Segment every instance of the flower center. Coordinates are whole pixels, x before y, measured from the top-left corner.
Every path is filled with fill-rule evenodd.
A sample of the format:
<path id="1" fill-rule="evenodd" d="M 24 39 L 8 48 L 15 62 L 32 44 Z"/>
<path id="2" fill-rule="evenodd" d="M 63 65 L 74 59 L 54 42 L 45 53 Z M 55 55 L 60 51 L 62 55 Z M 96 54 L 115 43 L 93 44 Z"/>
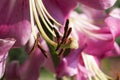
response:
<path id="1" fill-rule="evenodd" d="M 34 31 L 35 23 L 33 22 L 36 22 L 36 25 L 40 33 L 45 40 L 49 43 L 54 46 L 57 46 L 57 44 L 48 37 L 43 28 L 44 27 L 46 27 L 47 30 L 54 36 L 55 36 L 55 34 L 53 30 L 52 31 L 53 26 L 54 26 L 50 20 L 51 20 L 55 23 L 53 24 L 58 24 L 56 25 L 61 26 L 61 24 L 56 21 L 56 20 L 52 18 L 50 14 L 49 14 L 44 6 L 43 2 L 41 1 L 43 0 L 31 0 L 29 1 L 30 7 L 30 12 L 31 22 L 32 28 L 32 32 L 36 40 L 37 36 L 35 34 L 35 29 Z M 45 26 L 42 25 L 42 23 L 45 25 Z M 41 22 L 40 20 L 41 18 Z"/>
<path id="2" fill-rule="evenodd" d="M 48 12 L 44 5 L 42 0 L 29 0 L 30 10 L 31 23 L 32 27 L 32 33 L 35 39 L 36 40 L 37 40 L 37 36 L 35 30 L 34 30 L 37 25 L 37 28 L 39 32 L 39 33 L 43 38 L 46 42 L 55 47 L 56 51 L 61 48 L 60 52 L 57 52 L 61 54 L 64 50 L 64 49 L 69 48 L 73 48 L 77 46 L 73 45 L 74 41 L 75 42 L 72 38 L 68 38 L 68 37 L 70 34 L 72 30 L 73 29 L 68 27 L 69 21 L 67 21 L 65 26 L 64 33 L 61 39 L 61 33 L 55 28 L 59 28 L 61 26 L 63 26 L 55 20 Z M 50 33 L 53 38 L 54 39 L 51 39 L 46 31 L 48 31 Z M 54 40 L 57 39 L 57 41 Z M 56 25 L 57 27 L 55 27 Z"/>

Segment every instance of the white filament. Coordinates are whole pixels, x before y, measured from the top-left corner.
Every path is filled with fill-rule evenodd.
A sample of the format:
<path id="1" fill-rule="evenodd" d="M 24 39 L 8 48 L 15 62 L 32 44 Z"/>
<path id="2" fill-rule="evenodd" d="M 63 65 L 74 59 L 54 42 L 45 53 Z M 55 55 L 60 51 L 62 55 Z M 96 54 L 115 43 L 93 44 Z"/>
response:
<path id="1" fill-rule="evenodd" d="M 82 55 L 84 62 L 86 68 L 92 72 L 94 76 L 92 76 L 88 75 L 89 80 L 92 80 L 94 77 L 94 80 L 106 80 L 111 79 L 111 78 L 102 72 L 99 68 L 99 66 L 98 66 L 96 61 L 94 57 L 90 55 L 88 55 L 83 52 Z"/>

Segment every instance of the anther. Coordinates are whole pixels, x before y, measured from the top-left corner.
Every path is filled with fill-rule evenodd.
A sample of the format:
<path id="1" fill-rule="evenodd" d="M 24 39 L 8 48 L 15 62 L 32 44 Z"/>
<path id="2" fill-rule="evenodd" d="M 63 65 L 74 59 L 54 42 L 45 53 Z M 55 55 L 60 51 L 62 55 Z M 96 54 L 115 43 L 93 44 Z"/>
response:
<path id="1" fill-rule="evenodd" d="M 69 20 L 67 19 L 66 23 L 64 28 L 64 34 L 61 41 L 59 39 L 58 45 L 56 49 L 56 51 L 61 47 L 61 45 L 63 45 L 66 44 L 66 41 L 67 41 L 69 36 L 72 30 L 72 28 L 69 28 Z M 58 33 L 56 33 L 58 31 L 54 30 L 55 31 L 56 35 L 59 35 Z M 60 39 L 60 38 L 59 38 Z"/>
<path id="2" fill-rule="evenodd" d="M 72 31 L 72 27 L 71 29 L 70 27 L 66 35 L 66 38 L 68 38 L 68 37 Z"/>
<path id="3" fill-rule="evenodd" d="M 64 55 L 65 49 L 61 49 L 58 55 L 58 56 L 62 57 L 63 53 Z"/>
<path id="4" fill-rule="evenodd" d="M 58 31 L 56 31 L 58 30 L 53 27 L 53 29 L 56 35 L 57 41 L 58 43 L 61 37 Z"/>
<path id="5" fill-rule="evenodd" d="M 58 43 L 58 46 L 56 47 L 56 51 L 60 48 L 61 44 L 62 43 Z"/>
<path id="6" fill-rule="evenodd" d="M 64 31 L 67 32 L 69 24 L 69 19 L 67 19 L 65 24 Z"/>

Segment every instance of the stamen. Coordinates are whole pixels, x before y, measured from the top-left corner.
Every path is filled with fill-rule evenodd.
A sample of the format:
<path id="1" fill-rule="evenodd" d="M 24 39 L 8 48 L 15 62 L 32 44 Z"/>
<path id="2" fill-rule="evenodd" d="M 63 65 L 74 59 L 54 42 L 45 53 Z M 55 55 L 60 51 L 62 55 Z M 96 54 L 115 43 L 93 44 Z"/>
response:
<path id="1" fill-rule="evenodd" d="M 56 31 L 58 30 L 53 27 L 53 29 L 56 35 L 57 41 L 59 43 L 61 37 L 58 31 Z"/>
<path id="2" fill-rule="evenodd" d="M 62 57 L 65 51 L 65 49 L 61 49 L 58 55 L 58 56 Z"/>
<path id="3" fill-rule="evenodd" d="M 53 32 L 48 24 L 44 18 L 45 14 L 44 12 L 42 15 L 41 6 L 37 4 L 39 1 L 37 3 L 37 0 L 35 0 L 36 2 L 36 7 L 40 16 L 41 19 L 48 30 L 49 32 L 50 30 L 50 32 L 54 37 L 55 35 L 55 33 Z M 48 22 L 50 22 L 49 20 Z M 52 26 L 53 28 L 53 25 Z"/>
<path id="4" fill-rule="evenodd" d="M 72 28 L 69 28 L 66 34 L 66 38 L 68 38 L 68 37 L 71 33 L 72 32 Z"/>
<path id="5" fill-rule="evenodd" d="M 46 8 L 45 8 L 43 3 L 42 0 L 30 0 L 30 13 L 31 21 L 32 29 L 32 33 L 37 41 L 37 36 L 36 38 L 34 27 L 35 27 L 34 20 L 35 20 L 37 27 L 39 31 L 39 32 L 46 42 L 47 42 L 52 45 L 56 48 L 56 52 L 61 46 L 62 50 L 64 48 L 70 48 L 70 46 L 72 42 L 73 41 L 68 38 L 72 30 L 73 29 L 69 27 L 69 20 L 67 20 L 65 25 L 63 38 L 61 38 L 61 36 L 59 32 L 58 33 L 57 29 L 54 28 L 54 25 L 61 26 L 61 24 L 60 24 L 53 18 L 51 16 L 47 11 Z M 57 38 L 57 43 L 53 40 L 50 39 L 47 34 L 43 28 L 45 26 L 46 28 L 52 35 L 53 36 L 56 38 Z M 42 52 L 43 51 L 43 52 L 45 51 L 41 49 L 41 47 L 39 46 Z M 53 23 L 50 21 L 51 19 L 53 22 Z M 42 24 L 43 22 L 44 26 Z M 39 18 L 40 16 L 40 20 Z M 35 46 L 36 48 L 36 45 Z"/>
<path id="6" fill-rule="evenodd" d="M 66 36 L 69 29 L 69 20 L 67 19 L 64 29 L 64 34 L 62 40 L 63 42 L 64 40 L 64 39 Z"/>
<path id="7" fill-rule="evenodd" d="M 69 20 L 67 20 L 64 28 L 64 34 L 61 41 L 58 42 L 58 47 L 57 45 L 56 52 L 60 47 L 61 45 L 66 43 L 67 39 L 70 34 L 72 30 L 72 28 L 69 28 L 68 24 L 69 26 Z"/>
<path id="8" fill-rule="evenodd" d="M 64 28 L 64 32 L 67 32 L 69 24 L 69 20 L 67 18 L 66 23 Z"/>
<path id="9" fill-rule="evenodd" d="M 48 12 L 46 8 L 45 8 L 43 3 L 42 0 L 38 0 L 39 5 L 43 6 L 42 7 L 42 8 L 49 18 L 54 22 L 56 23 L 54 24 L 57 24 L 59 26 L 63 26 L 53 18 Z"/>
<path id="10" fill-rule="evenodd" d="M 76 42 L 73 38 L 69 38 L 70 33 L 72 32 L 72 28 L 70 27 L 69 26 L 69 20 L 67 19 L 64 29 L 64 34 L 61 40 L 59 40 L 56 50 L 56 51 L 60 48 L 65 48 L 63 49 L 68 48 L 74 48 L 74 49 L 78 48 L 78 45 L 77 40 Z"/>
<path id="11" fill-rule="evenodd" d="M 30 15 L 31 21 L 32 33 L 35 39 L 37 39 L 37 37 L 35 33 L 34 26 L 34 19 L 32 9 L 32 4 L 31 0 L 29 1 L 30 11 Z"/>
<path id="12" fill-rule="evenodd" d="M 32 1 L 32 8 L 33 14 L 35 18 L 36 24 L 37 22 L 37 27 L 43 38 L 49 43 L 55 47 L 57 46 L 57 43 L 56 43 L 49 38 L 44 31 L 38 17 L 38 15 L 35 5 L 34 0 L 30 0 Z M 42 0 L 40 0 L 40 1 L 41 1 Z"/>
<path id="13" fill-rule="evenodd" d="M 47 52 L 46 52 L 42 46 L 39 41 L 40 37 L 39 32 L 37 35 L 37 39 L 36 39 L 33 47 L 29 53 L 31 56 L 35 51 L 37 47 L 38 47 L 46 58 L 48 58 Z"/>
<path id="14" fill-rule="evenodd" d="M 39 5 L 39 7 L 42 13 L 45 18 L 45 19 L 52 28 L 53 25 L 49 20 L 44 10 L 43 11 L 44 5 L 42 6 L 41 2 L 38 0 L 36 4 L 37 5 Z M 48 12 L 48 14 L 49 14 L 49 13 Z M 54 21 L 53 20 L 53 22 L 54 22 Z"/>
<path id="15" fill-rule="evenodd" d="M 101 71 L 98 66 L 93 56 L 88 55 L 84 53 L 82 53 L 83 58 L 86 68 L 92 72 L 93 74 L 93 76 L 89 75 L 88 76 L 89 80 L 92 80 L 94 77 L 94 80 L 108 80 L 112 78 L 108 76 Z"/>

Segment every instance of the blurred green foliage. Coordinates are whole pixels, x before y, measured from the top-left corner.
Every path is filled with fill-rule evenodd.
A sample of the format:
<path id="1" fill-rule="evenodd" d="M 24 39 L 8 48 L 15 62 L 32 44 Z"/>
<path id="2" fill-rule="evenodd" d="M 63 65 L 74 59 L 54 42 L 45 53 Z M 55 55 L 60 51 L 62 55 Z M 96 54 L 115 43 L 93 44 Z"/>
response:
<path id="1" fill-rule="evenodd" d="M 21 64 L 25 61 L 27 57 L 27 53 L 25 52 L 24 47 L 20 48 L 17 48 L 11 49 L 8 56 L 10 56 L 8 58 L 8 62 L 15 60 L 18 60 L 20 63 Z"/>
<path id="2" fill-rule="evenodd" d="M 55 75 L 54 75 L 50 72 L 46 70 L 43 68 L 42 68 L 40 73 L 40 77 L 39 80 L 56 80 L 55 77 Z"/>
<path id="3" fill-rule="evenodd" d="M 116 5 L 115 3 L 114 7 L 120 7 L 120 0 L 117 0 Z"/>

